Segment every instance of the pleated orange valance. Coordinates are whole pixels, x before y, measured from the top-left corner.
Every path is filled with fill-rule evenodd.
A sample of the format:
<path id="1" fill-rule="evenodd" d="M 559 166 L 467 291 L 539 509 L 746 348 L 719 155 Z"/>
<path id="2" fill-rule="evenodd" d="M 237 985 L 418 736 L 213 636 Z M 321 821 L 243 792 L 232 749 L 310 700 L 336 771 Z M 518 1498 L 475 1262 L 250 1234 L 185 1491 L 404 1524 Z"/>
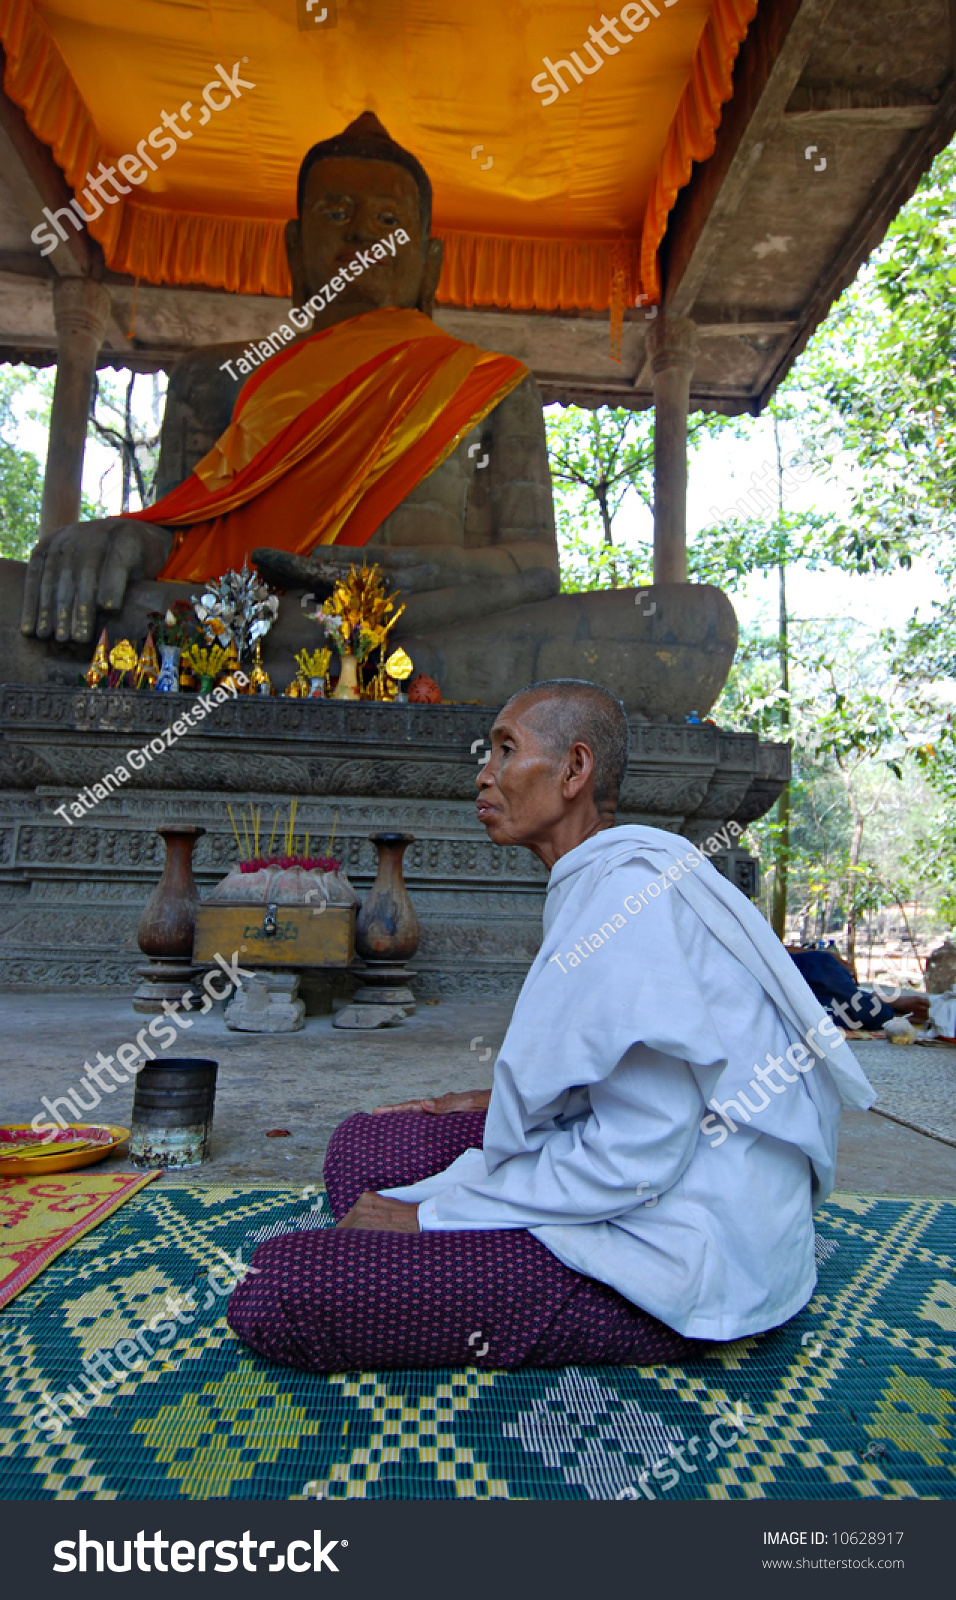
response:
<path id="1" fill-rule="evenodd" d="M 660 0 L 604 7 L 579 0 L 488 0 L 480 7 L 457 0 L 375 0 L 374 8 L 292 0 L 0 0 L 0 35 L 6 54 L 5 90 L 52 153 L 78 198 L 101 166 L 121 166 L 128 192 L 84 208 L 110 268 L 147 280 L 285 297 L 291 292 L 283 244 L 283 223 L 293 213 L 297 165 L 308 146 L 340 130 L 363 109 L 371 109 L 428 170 L 435 192 L 433 231 L 446 243 L 439 300 L 460 305 L 532 309 L 604 309 L 659 299 L 659 249 L 676 195 L 696 163 L 710 156 L 738 50 L 758 0 Z"/>

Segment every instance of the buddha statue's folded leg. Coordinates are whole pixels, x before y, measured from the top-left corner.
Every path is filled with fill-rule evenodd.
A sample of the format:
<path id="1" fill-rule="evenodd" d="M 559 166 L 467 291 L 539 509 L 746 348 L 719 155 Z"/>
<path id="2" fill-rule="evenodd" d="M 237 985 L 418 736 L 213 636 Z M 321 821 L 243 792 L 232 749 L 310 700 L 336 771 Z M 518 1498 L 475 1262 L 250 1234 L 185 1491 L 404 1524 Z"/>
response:
<path id="1" fill-rule="evenodd" d="M 323 1169 L 332 1214 L 336 1221 L 345 1216 L 363 1193 L 405 1186 L 444 1170 L 468 1149 L 482 1147 L 484 1112 L 456 1113 L 438 1116 L 420 1112 L 397 1112 L 384 1116 L 357 1113 L 338 1126 L 330 1140 Z"/>
<path id="2" fill-rule="evenodd" d="M 252 558 L 262 578 L 285 589 L 312 590 L 319 599 L 330 593 L 336 578 L 345 576 L 350 564 L 379 563 L 391 588 L 399 590 L 406 609 L 401 631 L 428 629 L 501 612 L 551 598 L 559 593 L 560 577 L 545 543 L 529 541 L 508 551 L 494 547 L 474 550 L 425 546 L 395 549 L 372 542 L 362 547 L 322 546 L 305 557 L 266 547 L 253 549 Z"/>

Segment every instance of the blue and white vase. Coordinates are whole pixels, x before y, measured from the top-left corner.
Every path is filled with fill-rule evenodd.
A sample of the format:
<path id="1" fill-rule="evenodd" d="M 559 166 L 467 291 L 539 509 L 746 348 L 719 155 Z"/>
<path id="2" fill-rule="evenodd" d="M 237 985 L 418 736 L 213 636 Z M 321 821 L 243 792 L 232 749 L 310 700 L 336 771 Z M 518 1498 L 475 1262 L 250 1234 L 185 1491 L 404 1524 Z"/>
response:
<path id="1" fill-rule="evenodd" d="M 181 654 L 181 648 L 174 645 L 164 644 L 159 646 L 161 663 L 158 677 L 154 686 L 154 692 L 179 692 L 180 688 L 179 666 Z"/>

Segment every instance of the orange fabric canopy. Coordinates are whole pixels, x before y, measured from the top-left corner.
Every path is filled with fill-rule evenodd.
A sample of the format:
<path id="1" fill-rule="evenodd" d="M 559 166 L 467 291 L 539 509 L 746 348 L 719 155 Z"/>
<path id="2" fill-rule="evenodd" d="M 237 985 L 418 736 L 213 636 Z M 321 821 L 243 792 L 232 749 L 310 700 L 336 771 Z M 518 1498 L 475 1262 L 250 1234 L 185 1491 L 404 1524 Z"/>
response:
<path id="1" fill-rule="evenodd" d="M 378 0 L 370 7 L 320 0 L 313 12 L 296 0 L 0 0 L 0 34 L 7 56 L 5 86 L 79 195 L 101 160 L 111 166 L 158 129 L 161 138 L 145 147 L 155 169 L 88 224 L 112 268 L 144 279 L 282 296 L 291 292 L 282 239 L 284 221 L 293 213 L 297 165 L 308 146 L 339 131 L 363 109 L 375 110 L 394 138 L 414 152 L 429 172 L 435 191 L 434 230 L 446 243 L 439 299 L 461 305 L 535 309 L 602 309 L 659 299 L 658 253 L 670 209 L 693 164 L 710 156 L 737 52 L 758 0 L 646 0 L 628 5 L 536 0 Z M 162 113 L 176 115 L 187 102 L 193 106 L 169 155 L 161 155 Z M 217 66 L 252 84 L 230 98 Z M 617 28 L 589 46 L 589 27 L 602 31 L 602 14 Z M 552 61 L 566 92 L 553 88 Z"/>

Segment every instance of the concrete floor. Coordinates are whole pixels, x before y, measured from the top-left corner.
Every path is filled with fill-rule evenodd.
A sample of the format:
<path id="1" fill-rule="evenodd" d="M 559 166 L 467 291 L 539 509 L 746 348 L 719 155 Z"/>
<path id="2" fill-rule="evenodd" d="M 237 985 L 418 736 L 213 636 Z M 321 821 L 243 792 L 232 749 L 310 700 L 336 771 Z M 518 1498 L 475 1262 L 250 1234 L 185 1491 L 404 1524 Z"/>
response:
<path id="1" fill-rule="evenodd" d="M 228 1032 L 217 1007 L 183 1034 L 179 1054 L 211 1057 L 220 1063 L 211 1157 L 204 1166 L 168 1176 L 163 1181 L 311 1183 L 320 1178 L 325 1146 L 334 1127 L 350 1113 L 418 1095 L 491 1085 L 493 1061 L 509 1021 L 511 1005 L 491 1002 L 424 1004 L 400 1027 L 363 1033 L 334 1029 L 330 1017 L 309 1017 L 298 1034 L 270 1036 Z M 133 1013 L 128 994 L 30 991 L 0 992 L 0 1122 L 28 1122 L 42 1110 L 41 1097 L 62 1095 L 82 1077 L 85 1059 L 112 1053 L 149 1021 Z M 956 1148 L 870 1112 L 845 1114 L 838 1171 L 838 1187 L 867 1193 L 956 1195 Z M 133 1085 L 118 1088 L 85 1117 L 129 1126 Z M 877 1079 L 887 1045 L 870 1045 L 864 1065 Z M 939 1055 L 912 1048 L 909 1074 L 920 1072 L 916 1057 Z M 887 1057 L 884 1075 L 889 1081 L 899 1064 Z M 268 1130 L 288 1129 L 290 1138 L 267 1138 Z M 126 1161 L 113 1157 L 114 1170 L 129 1170 Z M 892 1109 L 891 1089 L 884 1089 L 887 1108 Z"/>

